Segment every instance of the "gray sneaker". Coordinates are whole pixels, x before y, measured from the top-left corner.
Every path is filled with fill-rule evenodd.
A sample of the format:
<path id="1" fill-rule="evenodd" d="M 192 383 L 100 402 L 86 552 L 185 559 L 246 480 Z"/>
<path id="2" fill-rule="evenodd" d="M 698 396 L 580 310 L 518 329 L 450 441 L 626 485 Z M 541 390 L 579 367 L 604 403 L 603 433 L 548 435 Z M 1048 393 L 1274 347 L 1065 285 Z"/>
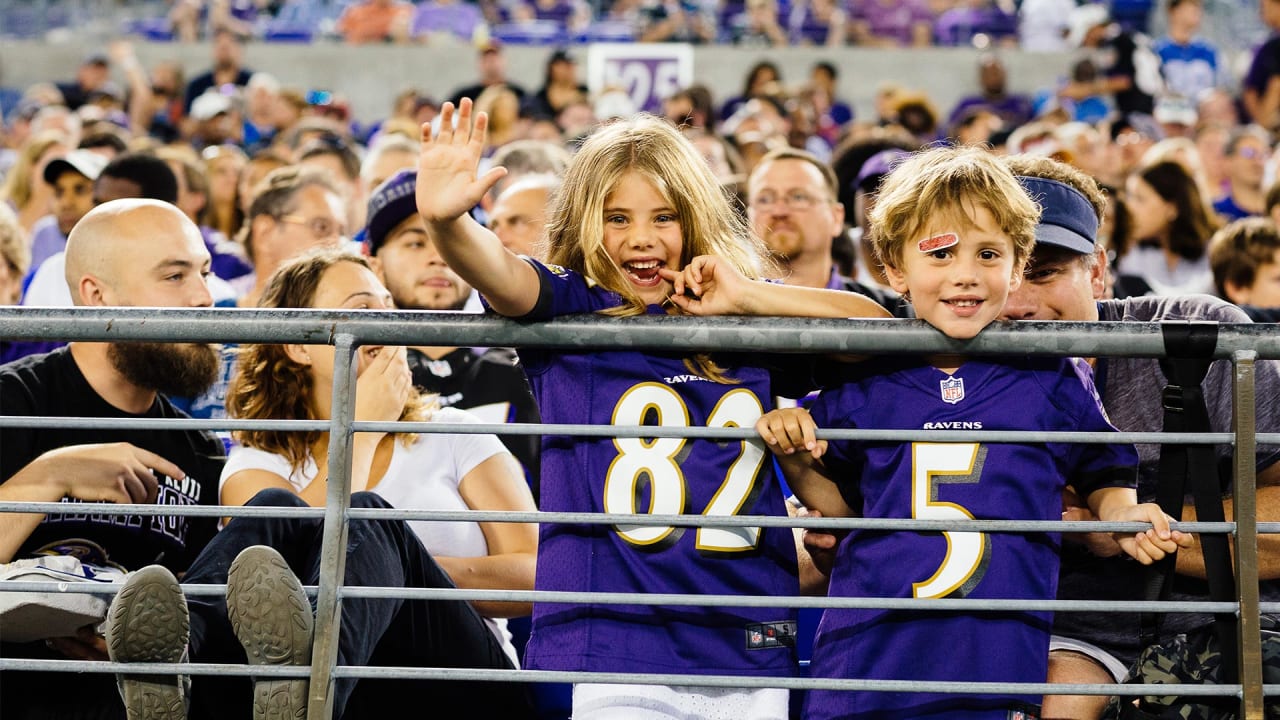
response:
<path id="1" fill-rule="evenodd" d="M 179 583 L 170 571 L 162 566 L 152 565 L 130 574 L 109 608 L 106 621 L 106 639 L 110 659 L 115 662 L 179 662 L 185 660 L 189 635 L 189 620 L 187 604 Z M 117 680 L 129 720 L 184 720 L 187 715 L 186 701 L 190 678 L 179 675 L 134 675 L 119 673 Z"/>
<path id="2" fill-rule="evenodd" d="M 244 649 L 251 665 L 304 665 L 310 662 L 314 621 L 312 609 L 300 582 L 278 552 L 268 546 L 246 547 L 230 566 L 226 598 L 229 620 Z M 306 717 L 308 680 L 299 678 L 254 679 L 254 720 L 302 720 Z"/>

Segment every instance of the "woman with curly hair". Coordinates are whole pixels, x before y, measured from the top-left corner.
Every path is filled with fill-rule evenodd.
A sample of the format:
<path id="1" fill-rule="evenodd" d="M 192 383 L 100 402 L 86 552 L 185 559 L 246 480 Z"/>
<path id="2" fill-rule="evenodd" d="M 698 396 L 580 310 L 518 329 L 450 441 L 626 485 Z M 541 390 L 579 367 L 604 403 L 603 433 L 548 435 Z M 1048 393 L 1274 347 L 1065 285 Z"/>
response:
<path id="1" fill-rule="evenodd" d="M 398 509 L 530 511 L 536 510 L 520 466 L 494 435 L 472 434 L 357 432 L 352 441 L 351 491 L 371 491 Z M 330 419 L 335 349 L 327 345 L 245 345 L 227 395 L 227 412 L 238 419 Z M 525 523 L 415 521 L 408 523 L 451 583 L 463 589 L 533 589 L 537 525 Z M 292 491 L 311 506 L 325 505 L 329 435 L 320 431 L 245 430 L 234 433 L 239 445 L 231 450 L 221 479 L 220 498 L 225 505 L 243 504 L 265 488 Z M 362 257 L 331 249 L 304 256 L 281 267 L 271 279 L 258 305 L 265 308 L 391 309 L 391 297 Z M 462 423 L 479 421 L 463 411 L 440 407 L 413 387 L 404 347 L 365 346 L 358 351 L 354 418 L 364 421 L 432 421 Z M 529 614 L 528 603 L 454 601 L 451 622 L 488 626 L 489 633 L 476 633 L 466 649 L 416 641 L 415 647 L 368 660 L 368 664 L 414 664 L 419 666 L 516 668 L 518 664 L 503 618 Z M 512 683 L 506 700 L 524 696 L 520 686 Z M 374 693 L 357 692 L 357 697 L 374 703 Z M 503 705 L 504 716 L 509 716 L 513 706 Z M 490 693 L 496 703 L 503 693 Z M 396 688 L 417 687 L 412 682 Z"/>

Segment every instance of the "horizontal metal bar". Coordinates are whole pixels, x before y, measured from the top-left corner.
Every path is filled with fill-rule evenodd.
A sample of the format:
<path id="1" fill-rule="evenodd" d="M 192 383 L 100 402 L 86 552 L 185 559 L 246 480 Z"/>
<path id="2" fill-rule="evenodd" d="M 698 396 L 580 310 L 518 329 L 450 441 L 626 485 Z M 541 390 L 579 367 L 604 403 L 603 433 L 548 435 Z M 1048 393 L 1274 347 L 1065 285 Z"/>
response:
<path id="1" fill-rule="evenodd" d="M 908 348 L 917 353 L 957 353 L 971 355 L 1057 355 L 1159 357 L 1166 353 L 1161 323 L 1019 321 L 995 323 L 970 341 L 953 340 L 920 320 L 858 320 L 721 316 L 694 319 L 674 316 L 616 318 L 594 315 L 568 316 L 541 323 L 520 323 L 485 315 L 398 311 L 283 310 L 272 309 L 68 308 L 0 307 L 0 339 L 24 340 L 151 341 L 333 344 L 339 332 L 353 336 L 357 344 L 404 345 L 503 346 L 534 348 L 591 348 L 605 345 L 636 350 L 745 352 L 838 353 L 877 353 L 889 348 Z M 1259 358 L 1280 358 L 1280 335 L 1265 324 L 1220 324 L 1213 356 L 1227 359 L 1240 350 L 1256 351 Z"/>
<path id="2" fill-rule="evenodd" d="M 119 428 L 157 430 L 267 430 L 328 431 L 329 420 L 252 420 L 225 418 L 180 419 L 176 418 L 107 418 L 40 416 L 0 416 L 0 429 L 10 427 L 44 429 L 108 429 Z"/>
<path id="3" fill-rule="evenodd" d="M 818 529 L 863 529 L 917 531 L 921 532 L 949 530 L 976 532 L 1142 532 L 1150 527 L 1149 523 L 1135 522 L 1004 520 L 976 519 L 972 520 L 887 518 L 796 518 L 780 516 L 737 515 L 733 516 L 621 514 L 572 512 L 456 510 L 415 510 L 352 508 L 346 513 L 349 519 L 388 519 L 454 522 L 554 522 L 558 523 L 695 527 L 798 527 Z M 59 514 L 191 516 L 206 517 L 323 517 L 323 508 L 289 508 L 266 506 L 160 506 L 149 504 L 62 503 L 8 502 L 0 502 L 0 512 Z M 1231 533 L 1236 524 L 1229 522 L 1174 522 L 1170 527 L 1188 532 Z"/>
<path id="4" fill-rule="evenodd" d="M 1132 444 L 1234 444 L 1234 433 L 1079 432 L 1002 431 L 894 429 L 823 429 L 818 432 L 819 439 L 838 440 L 963 442 Z M 726 440 L 757 440 L 759 435 L 752 429 L 667 426 L 636 426 L 524 423 L 356 422 L 351 425 L 356 432 L 381 432 L 438 434 L 559 435 L 589 437 L 662 437 Z M 259 430 L 328 431 L 330 422 L 322 420 L 250 420 L 225 418 L 211 419 L 51 417 L 43 416 L 0 416 L 0 427 L 95 429 L 123 428 L 159 430 Z M 1258 442 L 1280 444 L 1280 433 L 1257 434 Z"/>
<path id="5" fill-rule="evenodd" d="M 335 666 L 335 677 L 366 679 L 433 679 L 437 680 L 566 683 L 580 682 L 742 688 L 819 689 L 825 690 L 962 693 L 977 694 L 1053 694 L 1141 696 L 1151 693 L 1149 686 L 1120 684 L 1080 684 L 915 681 L 911 680 L 874 680 L 674 674 L 618 673 L 401 667 L 388 666 L 373 667 Z M 0 658 L 0 670 L 113 673 L 124 667 L 132 674 L 182 674 L 194 676 L 245 675 L 267 678 L 306 677 L 308 666 L 183 663 L 131 663 L 124 665 L 98 661 L 42 660 Z M 1193 684 L 1161 684 L 1161 694 L 1204 697 L 1239 696 L 1240 685 Z M 1267 685 L 1264 689 L 1268 695 L 1280 692 L 1280 685 Z"/>
<path id="6" fill-rule="evenodd" d="M 325 509 L 321 507 L 231 506 L 128 504 L 81 502 L 23 502 L 5 501 L 0 503 L 0 513 L 11 512 L 53 514 L 128 515 L 159 516 L 218 517 L 246 517 L 323 518 Z M 526 513 L 531 516 L 537 513 Z"/>
<path id="7" fill-rule="evenodd" d="M 1027 611 L 1080 612 L 1129 612 L 1234 613 L 1238 604 L 1227 602 L 1188 601 L 1092 601 L 1088 600 L 966 599 L 865 598 L 807 596 L 694 595 L 678 594 L 439 588 L 367 587 L 343 586 L 339 595 L 344 598 L 528 602 L 563 604 L 654 605 L 678 606 L 785 608 L 900 609 L 929 612 L 955 611 L 992 612 Z M 65 583 L 54 580 L 12 581 L 0 582 L 0 592 L 52 592 L 76 594 L 111 595 L 120 589 L 122 583 L 75 582 Z M 225 593 L 225 584 L 183 584 L 184 593 L 194 597 L 219 597 Z M 307 586 L 308 593 L 314 596 L 316 586 Z"/>
<path id="8" fill-rule="evenodd" d="M 1008 612 L 1013 611 L 1155 613 L 1169 612 L 1192 613 L 1234 613 L 1239 605 L 1231 602 L 1171 601 L 1117 601 L 1002 599 L 949 599 L 814 597 L 795 597 L 637 593 L 466 590 L 453 588 L 372 588 L 343 586 L 342 597 L 430 600 L 492 600 L 562 604 L 653 605 L 680 606 L 783 608 L 891 609 L 924 612 Z"/>

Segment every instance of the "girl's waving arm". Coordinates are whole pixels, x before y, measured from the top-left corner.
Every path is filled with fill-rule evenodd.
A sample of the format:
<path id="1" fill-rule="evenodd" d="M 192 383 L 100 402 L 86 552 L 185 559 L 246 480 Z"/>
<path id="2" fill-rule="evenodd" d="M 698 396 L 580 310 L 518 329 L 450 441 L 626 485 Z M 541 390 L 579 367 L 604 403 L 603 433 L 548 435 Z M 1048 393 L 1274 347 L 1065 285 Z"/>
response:
<path id="1" fill-rule="evenodd" d="M 439 130 L 433 138 L 430 124 L 424 124 L 416 185 L 417 206 L 431 239 L 449 266 L 484 296 L 495 311 L 505 316 L 523 316 L 534 308 L 540 291 L 540 281 L 536 270 L 528 263 L 504 248 L 497 236 L 474 220 L 468 213 L 506 172 L 504 168 L 493 168 L 480 177 L 476 177 L 485 142 L 488 120 L 486 113 L 478 113 L 473 120 L 471 99 L 463 99 L 457 111 L 457 125 L 454 129 L 454 106 L 446 102 L 441 112 Z"/>

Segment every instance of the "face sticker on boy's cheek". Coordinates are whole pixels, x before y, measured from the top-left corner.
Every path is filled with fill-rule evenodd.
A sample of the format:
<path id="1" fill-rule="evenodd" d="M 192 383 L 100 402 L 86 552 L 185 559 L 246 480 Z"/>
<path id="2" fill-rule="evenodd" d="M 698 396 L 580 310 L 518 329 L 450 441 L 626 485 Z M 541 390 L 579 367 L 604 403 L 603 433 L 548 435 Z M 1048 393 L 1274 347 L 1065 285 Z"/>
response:
<path id="1" fill-rule="evenodd" d="M 921 253 L 927 254 L 955 246 L 959 243 L 959 237 L 957 233 L 953 232 L 941 233 L 919 241 L 918 248 Z"/>

